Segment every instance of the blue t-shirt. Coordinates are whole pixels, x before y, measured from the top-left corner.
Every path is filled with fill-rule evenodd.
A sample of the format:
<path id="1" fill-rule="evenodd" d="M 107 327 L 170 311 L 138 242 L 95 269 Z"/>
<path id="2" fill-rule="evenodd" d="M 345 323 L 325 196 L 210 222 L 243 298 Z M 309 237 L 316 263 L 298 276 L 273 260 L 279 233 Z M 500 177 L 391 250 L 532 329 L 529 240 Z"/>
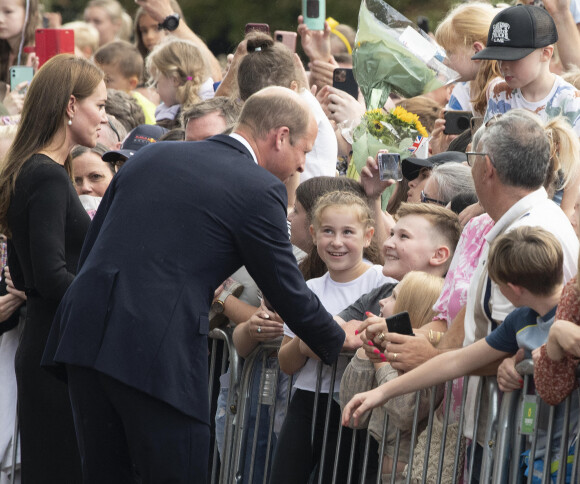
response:
<path id="1" fill-rule="evenodd" d="M 517 308 L 508 315 L 501 324 L 486 337 L 486 342 L 494 349 L 512 354 L 516 353 L 520 347 L 525 349 L 525 358 L 531 358 L 531 351 L 539 347 L 547 341 L 549 330 L 554 321 L 557 305 L 544 316 L 539 316 L 537 312 L 527 307 Z"/>

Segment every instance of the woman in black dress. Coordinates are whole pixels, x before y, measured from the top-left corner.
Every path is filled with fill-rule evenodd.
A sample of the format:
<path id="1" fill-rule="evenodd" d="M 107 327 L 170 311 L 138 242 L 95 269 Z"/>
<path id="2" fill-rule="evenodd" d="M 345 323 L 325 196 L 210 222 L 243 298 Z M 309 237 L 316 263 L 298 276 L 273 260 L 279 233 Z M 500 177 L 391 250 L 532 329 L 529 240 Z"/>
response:
<path id="1" fill-rule="evenodd" d="M 102 72 L 88 61 L 69 55 L 59 55 L 47 62 L 36 74 L 28 90 L 19 127 L 14 141 L 6 156 L 4 167 L 0 175 L 0 232 L 8 236 L 8 263 L 15 286 L 27 294 L 27 315 L 15 362 L 18 387 L 18 405 L 21 436 L 22 484 L 74 484 L 82 482 L 81 469 L 67 386 L 40 367 L 40 362 L 55 312 L 62 297 L 73 279 L 82 245 L 90 220 L 79 200 L 70 177 L 70 152 L 75 145 L 95 146 L 101 123 L 106 123 L 105 111 L 106 91 Z"/>

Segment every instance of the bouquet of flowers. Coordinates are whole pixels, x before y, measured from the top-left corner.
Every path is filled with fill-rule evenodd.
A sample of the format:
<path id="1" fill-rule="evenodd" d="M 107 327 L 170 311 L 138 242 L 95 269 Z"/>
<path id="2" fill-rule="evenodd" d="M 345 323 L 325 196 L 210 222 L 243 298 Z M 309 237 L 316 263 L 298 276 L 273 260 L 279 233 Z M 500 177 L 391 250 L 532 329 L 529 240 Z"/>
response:
<path id="1" fill-rule="evenodd" d="M 361 122 L 355 129 L 353 135 L 353 151 L 365 162 L 368 155 L 374 157 L 379 150 L 387 150 L 391 153 L 399 153 L 402 159 L 406 158 L 411 152 L 415 151 L 423 139 L 428 137 L 428 133 L 420 121 L 417 115 L 409 112 L 399 105 L 389 112 L 379 108 L 368 111 L 364 114 Z M 347 175 L 356 179 L 358 175 L 355 163 L 351 163 Z"/>
<path id="2" fill-rule="evenodd" d="M 412 128 L 403 126 L 413 124 L 408 122 L 414 115 L 403 110 L 397 112 L 401 117 L 392 113 L 383 115 L 388 119 L 378 119 L 382 127 L 391 135 L 392 139 L 376 135 L 380 132 L 369 128 L 378 128 L 378 124 L 368 124 L 377 116 L 381 116 L 379 112 L 393 91 L 408 98 L 427 93 L 455 80 L 458 76 L 456 72 L 444 65 L 445 52 L 436 42 L 396 10 L 381 0 L 362 0 L 355 46 L 353 53 L 353 71 L 366 103 L 367 110 L 362 123 L 353 133 L 353 158 L 349 167 L 348 176 L 358 179 L 360 171 L 365 165 L 367 156 L 376 156 L 378 147 L 400 153 L 402 159 L 409 157 L 427 136 L 424 128 L 411 137 Z"/>

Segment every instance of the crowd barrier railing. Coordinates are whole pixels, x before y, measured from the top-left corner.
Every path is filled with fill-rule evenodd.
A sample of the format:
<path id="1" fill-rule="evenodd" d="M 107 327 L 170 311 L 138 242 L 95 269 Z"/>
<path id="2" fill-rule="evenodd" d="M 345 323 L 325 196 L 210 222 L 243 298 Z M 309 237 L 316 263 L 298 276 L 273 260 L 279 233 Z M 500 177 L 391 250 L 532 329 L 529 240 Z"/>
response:
<path id="1" fill-rule="evenodd" d="M 522 395 L 528 393 L 533 367 L 530 359 L 517 367 L 524 376 L 524 389 L 502 395 L 494 377 L 465 377 L 460 395 L 461 403 L 454 402 L 453 382 L 446 382 L 443 393 L 435 385 L 430 391 L 428 416 L 420 419 L 419 412 L 421 394 L 417 391 L 408 452 L 408 462 L 404 472 L 396 472 L 402 449 L 401 430 L 396 428 L 391 471 L 385 473 L 382 468 L 387 436 L 393 420 L 385 410 L 382 439 L 375 443 L 367 430 L 354 430 L 350 451 L 347 476 L 337 476 L 338 450 L 334 462 L 324 462 L 323 457 L 318 466 L 333 466 L 333 483 L 338 480 L 355 483 L 452 483 L 471 482 L 475 472 L 476 446 L 472 444 L 468 453 L 463 433 L 468 412 L 474 414 L 471 436 L 479 436 L 483 449 L 478 479 L 482 483 L 523 483 L 520 470 L 520 456 L 526 445 L 526 437 L 521 434 L 518 419 L 522 405 Z M 262 344 L 242 363 L 234 348 L 229 330 L 213 330 L 209 336 L 224 341 L 230 363 L 230 388 L 226 413 L 226 435 L 222 461 L 218 471 L 216 449 L 212 469 L 212 482 L 227 483 L 267 483 L 276 434 L 276 419 L 285 412 L 291 397 L 292 378 L 282 390 L 279 386 L 279 367 L 271 361 L 280 344 L 280 340 Z M 316 419 L 324 418 L 323 451 L 327 443 L 326 437 L 331 426 L 338 426 L 337 450 L 340 445 L 343 428 L 338 421 L 329 421 L 330 397 L 324 415 L 317 414 L 322 364 L 319 364 L 318 383 L 313 411 L 312 439 Z M 571 431 L 579 439 L 579 428 L 568 429 L 571 414 L 579 412 L 577 406 L 573 409 L 571 396 L 565 405 L 563 441 L 567 441 Z M 467 401 L 468 381 L 474 378 L 479 379 L 472 409 Z M 546 455 L 550 456 L 555 413 L 552 406 L 549 422 Z M 551 480 L 549 474 L 550 466 L 546 466 L 541 483 L 565 483 L 565 472 L 559 473 L 556 481 Z M 576 445 L 572 474 L 572 483 L 580 482 L 578 471 L 578 445 Z M 256 449 L 260 439 L 266 443 L 266 452 L 257 457 Z M 558 462 L 566 462 L 567 452 L 562 445 Z M 533 461 L 536 435 L 531 440 L 531 461 Z M 332 371 L 330 389 L 336 376 L 336 364 Z M 217 371 L 217 362 L 213 358 L 211 372 Z M 485 427 L 480 430 L 478 422 L 486 421 Z M 456 427 L 452 436 L 448 431 L 451 426 Z M 322 484 L 322 471 L 316 481 Z M 252 379 L 259 375 L 259 385 Z M 265 411 L 267 418 L 260 418 Z M 533 482 L 530 475 L 526 482 Z M 423 443 L 416 447 L 418 439 Z"/>

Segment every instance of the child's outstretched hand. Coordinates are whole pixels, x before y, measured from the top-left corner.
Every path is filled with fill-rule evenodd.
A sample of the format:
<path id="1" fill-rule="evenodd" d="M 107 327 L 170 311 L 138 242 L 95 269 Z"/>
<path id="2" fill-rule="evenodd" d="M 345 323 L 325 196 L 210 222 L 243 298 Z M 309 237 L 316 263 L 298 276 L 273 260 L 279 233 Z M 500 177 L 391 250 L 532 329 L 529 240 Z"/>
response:
<path id="1" fill-rule="evenodd" d="M 344 408 L 342 416 L 342 425 L 348 427 L 357 427 L 360 419 L 364 413 L 372 409 L 381 405 L 387 401 L 381 390 L 381 386 L 372 390 L 355 395 Z"/>

